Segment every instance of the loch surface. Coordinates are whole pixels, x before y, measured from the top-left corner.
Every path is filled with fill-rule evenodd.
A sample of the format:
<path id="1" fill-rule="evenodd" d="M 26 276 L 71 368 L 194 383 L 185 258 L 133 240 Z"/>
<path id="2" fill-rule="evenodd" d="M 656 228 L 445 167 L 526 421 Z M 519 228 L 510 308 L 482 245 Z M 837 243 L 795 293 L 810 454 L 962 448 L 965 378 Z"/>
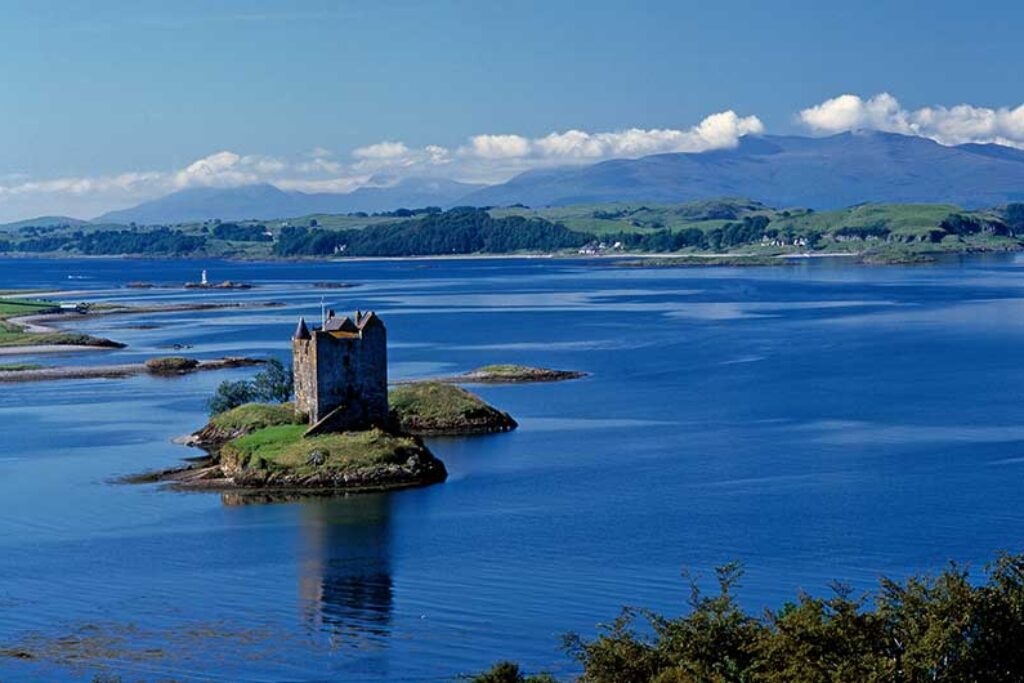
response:
<path id="1" fill-rule="evenodd" d="M 714 565 L 738 559 L 746 566 L 740 597 L 751 608 L 779 605 L 802 589 L 821 594 L 835 578 L 868 589 L 878 578 L 939 569 L 950 559 L 980 567 L 999 550 L 1024 551 L 1024 259 L 1009 254 L 919 267 L 862 267 L 821 259 L 786 268 L 618 269 L 579 260 L 540 259 L 381 261 L 296 264 L 96 259 L 0 261 L 0 286 L 75 289 L 70 299 L 106 302 L 275 301 L 283 307 L 100 317 L 71 326 L 129 344 L 124 350 L 4 358 L 3 362 L 102 364 L 137 362 L 155 355 L 287 355 L 297 316 L 318 320 L 321 298 L 339 311 L 376 309 L 388 326 L 391 379 L 452 375 L 489 363 L 516 363 L 586 371 L 589 377 L 571 382 L 473 388 L 521 423 L 512 434 L 428 441 L 451 473 L 445 484 L 396 493 L 245 504 L 226 496 L 111 483 L 121 475 L 174 465 L 193 453 L 171 441 L 205 423 L 205 401 L 221 380 L 250 376 L 252 368 L 192 375 L 3 385 L 0 396 L 0 649 L 36 657 L 0 656 L 0 680 L 89 680 L 104 672 L 132 680 L 235 681 L 443 681 L 506 657 L 563 675 L 573 670 L 559 650 L 560 635 L 573 629 L 588 634 L 626 603 L 678 613 L 685 605 L 684 567 L 707 579 Z M 212 279 L 251 282 L 253 290 L 209 292 L 124 288 L 132 280 L 174 285 L 197 279 L 205 267 Z M 314 289 L 322 281 L 357 283 L 352 289 Z"/>

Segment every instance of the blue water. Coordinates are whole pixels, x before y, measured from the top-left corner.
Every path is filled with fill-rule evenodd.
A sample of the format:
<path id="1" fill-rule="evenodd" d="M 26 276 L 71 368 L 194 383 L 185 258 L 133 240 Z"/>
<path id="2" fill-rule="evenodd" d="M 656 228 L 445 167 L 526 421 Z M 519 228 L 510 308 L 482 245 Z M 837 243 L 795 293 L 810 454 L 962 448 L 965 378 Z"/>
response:
<path id="1" fill-rule="evenodd" d="M 236 370 L 169 379 L 91 380 L 2 386 L 0 400 L 0 648 L 26 648 L 45 655 L 33 661 L 0 656 L 0 680 L 90 680 L 98 673 L 119 673 L 126 680 L 314 681 L 447 680 L 506 657 L 565 675 L 573 668 L 558 650 L 560 634 L 572 630 L 590 634 L 625 603 L 679 612 L 687 595 L 682 568 L 707 576 L 716 564 L 741 559 L 747 568 L 740 595 L 750 609 L 777 605 L 801 589 L 822 593 L 834 578 L 867 589 L 881 576 L 939 569 L 951 558 L 979 568 L 999 550 L 1024 551 L 1024 353 L 1024 260 L 1009 255 L 922 267 L 867 268 L 826 261 L 776 269 L 616 269 L 574 260 L 489 260 L 294 264 L 93 260 L 0 260 L 0 286 L 75 288 L 89 301 L 276 301 L 281 308 L 155 314 L 81 321 L 76 327 L 128 343 L 126 350 L 38 356 L 43 363 L 108 363 L 144 359 L 182 343 L 194 357 L 273 354 L 287 360 L 289 335 L 300 313 L 316 320 L 322 295 L 337 309 L 375 309 L 388 325 L 393 379 L 457 373 L 486 363 L 509 362 L 588 371 L 592 376 L 576 382 L 475 388 L 522 423 L 512 434 L 429 442 L 451 473 L 445 484 L 398 493 L 244 506 L 227 497 L 111 483 L 119 475 L 173 465 L 194 453 L 170 441 L 204 423 L 204 402 L 219 382 L 253 372 Z M 253 282 L 252 291 L 211 293 L 123 288 L 133 279 L 172 284 L 196 279 L 204 266 L 213 278 Z M 315 290 L 308 284 L 326 280 L 359 283 L 350 290 Z"/>

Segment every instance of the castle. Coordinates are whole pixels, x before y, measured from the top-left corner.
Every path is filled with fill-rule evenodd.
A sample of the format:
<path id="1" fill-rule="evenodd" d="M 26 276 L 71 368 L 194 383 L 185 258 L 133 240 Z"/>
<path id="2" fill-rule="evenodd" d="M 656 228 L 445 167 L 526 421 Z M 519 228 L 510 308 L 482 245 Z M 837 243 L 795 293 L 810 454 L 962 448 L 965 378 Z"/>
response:
<path id="1" fill-rule="evenodd" d="M 296 399 L 296 410 L 308 416 L 310 427 L 307 436 L 326 432 L 360 429 L 387 423 L 389 415 L 386 334 L 385 326 L 377 314 L 356 312 L 354 320 L 346 316 L 339 318 L 331 310 L 320 328 L 310 329 L 301 318 L 292 339 L 294 387 Z"/>

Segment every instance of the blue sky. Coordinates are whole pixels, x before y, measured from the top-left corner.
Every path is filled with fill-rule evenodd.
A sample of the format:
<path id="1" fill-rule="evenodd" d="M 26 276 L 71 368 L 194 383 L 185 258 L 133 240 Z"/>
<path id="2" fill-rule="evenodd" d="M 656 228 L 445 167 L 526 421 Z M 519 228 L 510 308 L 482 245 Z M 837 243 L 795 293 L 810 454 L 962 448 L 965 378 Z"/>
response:
<path id="1" fill-rule="evenodd" d="M 1024 145 L 1024 109 L 1018 139 L 1014 112 L 1024 100 L 1019 30 L 1024 23 L 1024 2 L 751 2 L 474 1 L 246 2 L 5 2 L 0 5 L 0 59 L 5 77 L 0 92 L 0 219 L 40 213 L 87 215 L 183 187 L 269 180 L 294 189 L 339 191 L 404 175 L 444 175 L 493 182 L 537 165 L 586 162 L 653 151 L 693 151 L 732 144 L 740 135 L 759 132 L 822 134 L 858 125 L 922 134 L 950 144 L 977 139 Z M 808 117 L 800 112 L 845 94 L 858 95 Z M 695 132 L 706 116 L 734 111 L 735 119 L 717 119 Z M 537 142 L 571 130 L 582 135 Z M 631 129 L 642 134 L 629 137 L 609 137 Z M 653 130 L 680 133 L 644 137 Z M 883 92 L 894 100 L 872 100 Z"/>

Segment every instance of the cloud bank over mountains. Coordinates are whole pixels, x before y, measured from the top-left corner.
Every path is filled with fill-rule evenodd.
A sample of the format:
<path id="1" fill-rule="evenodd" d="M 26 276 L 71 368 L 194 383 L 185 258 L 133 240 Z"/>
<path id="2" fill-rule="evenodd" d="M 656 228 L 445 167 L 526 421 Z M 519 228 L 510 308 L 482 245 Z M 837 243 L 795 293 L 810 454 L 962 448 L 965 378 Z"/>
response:
<path id="1" fill-rule="evenodd" d="M 764 134 L 765 124 L 755 115 L 742 116 L 731 110 L 712 114 L 688 129 L 628 129 L 596 133 L 574 129 L 533 137 L 504 132 L 473 135 L 457 146 L 427 145 L 415 148 L 400 140 L 385 140 L 354 149 L 344 156 L 322 146 L 290 159 L 222 150 L 179 169 L 135 171 L 103 176 L 36 179 L 16 174 L 0 177 L 0 219 L 59 213 L 90 216 L 183 189 L 198 187 L 232 187 L 269 182 L 282 189 L 309 192 L 348 192 L 363 186 L 385 186 L 407 177 L 441 177 L 470 182 L 500 183 L 525 170 L 592 163 L 613 158 L 633 158 L 662 153 L 695 152 L 734 148 L 743 136 Z M 846 93 L 800 111 L 796 120 L 811 134 L 824 135 L 854 130 L 869 129 L 926 137 L 948 146 L 966 143 L 995 143 L 1024 149 L 1024 106 L 991 108 L 963 104 L 951 107 L 935 106 L 908 111 L 888 92 L 866 98 Z"/>
<path id="2" fill-rule="evenodd" d="M 799 120 L 813 132 L 829 134 L 861 129 L 867 129 L 925 137 L 945 145 L 956 145 L 968 143 L 992 143 L 1024 149 L 1024 104 L 1012 109 L 1004 107 L 994 109 L 963 104 L 951 107 L 926 107 L 915 110 L 908 110 L 902 107 L 896 98 L 887 93 L 882 93 L 865 100 L 856 95 L 844 94 L 803 110 L 799 114 Z"/>

